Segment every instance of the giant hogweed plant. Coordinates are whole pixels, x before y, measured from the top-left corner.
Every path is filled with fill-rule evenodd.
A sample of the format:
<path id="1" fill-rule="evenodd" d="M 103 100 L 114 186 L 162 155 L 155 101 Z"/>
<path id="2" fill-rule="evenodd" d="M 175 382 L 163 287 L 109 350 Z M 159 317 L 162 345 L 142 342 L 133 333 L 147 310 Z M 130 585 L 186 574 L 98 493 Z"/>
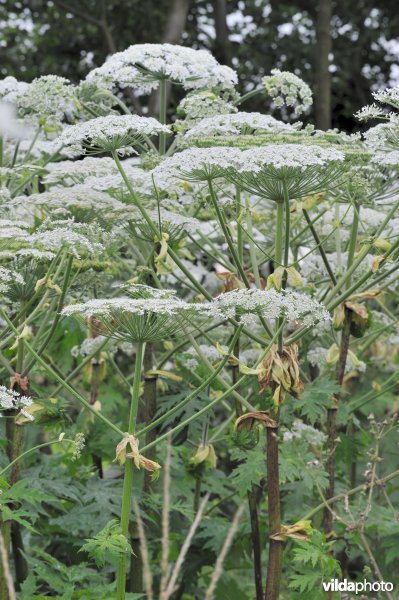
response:
<path id="1" fill-rule="evenodd" d="M 26 84 L 8 76 L 0 82 L 0 248 L 1 266 L 0 401 L 2 421 L 0 574 L 0 598 L 207 598 L 323 598 L 322 581 L 343 575 L 392 580 L 398 531 L 395 484 L 397 356 L 398 163 L 398 89 L 374 93 L 376 104 L 361 110 L 358 118 L 384 120 L 361 135 L 318 131 L 295 120 L 312 104 L 311 89 L 294 74 L 274 70 L 257 89 L 239 96 L 236 74 L 206 53 L 176 46 L 144 44 L 113 55 L 77 86 L 57 76 L 46 76 Z M 126 89 L 140 95 L 159 92 L 159 119 L 131 114 Z M 259 93 L 282 109 L 282 121 L 265 114 L 243 112 L 245 101 Z M 176 108 L 170 101 L 171 83 L 186 94 Z"/>

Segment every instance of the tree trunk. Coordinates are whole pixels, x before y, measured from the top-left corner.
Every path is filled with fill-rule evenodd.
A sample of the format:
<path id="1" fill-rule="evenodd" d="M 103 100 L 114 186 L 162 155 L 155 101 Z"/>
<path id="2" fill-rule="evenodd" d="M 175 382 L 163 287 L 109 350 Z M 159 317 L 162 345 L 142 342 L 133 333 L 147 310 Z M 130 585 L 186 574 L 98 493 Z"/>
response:
<path id="1" fill-rule="evenodd" d="M 162 43 L 179 44 L 185 29 L 190 4 L 190 0 L 172 0 L 170 9 L 168 12 L 164 33 L 161 41 Z M 158 117 L 160 104 L 160 99 L 159 88 L 151 94 L 148 109 L 148 115 Z M 168 83 L 166 90 L 167 95 L 169 96 L 170 86 Z"/>
<path id="2" fill-rule="evenodd" d="M 185 28 L 190 3 L 189 0 L 173 0 L 171 3 L 171 8 L 168 14 L 167 21 L 165 27 L 162 43 L 178 44 L 180 41 Z"/>
<path id="3" fill-rule="evenodd" d="M 212 0 L 214 17 L 216 38 L 215 37 L 214 53 L 218 61 L 224 64 L 231 65 L 232 59 L 232 51 L 229 39 L 229 31 L 227 23 L 227 4 L 226 0 Z"/>
<path id="4" fill-rule="evenodd" d="M 315 63 L 316 79 L 315 112 L 315 118 L 316 128 L 324 130 L 331 128 L 331 78 L 329 70 L 329 56 L 332 50 L 331 24 L 332 10 L 332 0 L 318 0 L 317 14 L 315 23 L 316 39 L 316 59 Z"/>

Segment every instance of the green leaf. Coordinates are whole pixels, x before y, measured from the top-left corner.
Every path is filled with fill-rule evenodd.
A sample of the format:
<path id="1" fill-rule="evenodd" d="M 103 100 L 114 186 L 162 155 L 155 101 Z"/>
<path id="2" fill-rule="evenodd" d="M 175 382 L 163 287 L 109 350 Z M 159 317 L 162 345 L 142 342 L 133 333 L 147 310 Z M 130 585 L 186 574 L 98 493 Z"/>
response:
<path id="1" fill-rule="evenodd" d="M 319 422 L 325 408 L 329 406 L 331 401 L 331 397 L 340 390 L 340 386 L 335 381 L 324 378 L 319 378 L 306 385 L 299 404 L 298 404 L 301 415 L 313 426 L 318 420 Z"/>
<path id="2" fill-rule="evenodd" d="M 86 540 L 86 544 L 83 545 L 79 551 L 85 551 L 93 558 L 99 567 L 103 567 L 107 559 L 111 561 L 114 561 L 127 553 L 132 553 L 132 549 L 126 537 L 121 530 L 118 521 L 113 519 L 106 525 L 104 529 L 97 534 L 94 538 Z"/>
<path id="3" fill-rule="evenodd" d="M 17 522 L 21 525 L 29 530 L 34 533 L 38 533 L 31 524 L 25 517 L 29 517 L 31 516 L 29 512 L 19 508 L 15 508 L 11 509 L 8 505 L 0 506 L 1 516 L 3 521 L 13 521 Z"/>
<path id="4" fill-rule="evenodd" d="M 254 485 L 259 485 L 262 480 L 266 475 L 266 467 L 264 450 L 262 444 L 260 444 L 253 449 L 245 451 L 245 450 L 234 449 L 232 453 L 233 458 L 243 461 L 231 473 L 230 480 L 242 498 L 251 490 Z"/>

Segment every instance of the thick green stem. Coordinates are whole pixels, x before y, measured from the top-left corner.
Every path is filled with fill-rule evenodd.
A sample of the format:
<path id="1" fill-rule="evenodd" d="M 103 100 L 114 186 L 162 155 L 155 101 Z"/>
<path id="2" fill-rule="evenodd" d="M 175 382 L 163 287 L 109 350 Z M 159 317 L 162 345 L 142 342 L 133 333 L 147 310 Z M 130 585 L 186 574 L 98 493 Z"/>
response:
<path id="1" fill-rule="evenodd" d="M 12 417 L 6 420 L 7 453 L 10 461 L 13 464 L 10 470 L 8 482 L 11 487 L 20 480 L 20 463 L 15 459 L 19 457 L 23 449 L 24 439 L 24 428 L 16 423 L 15 417 L 19 411 L 15 410 Z M 21 525 L 17 522 L 6 523 L 10 528 L 11 536 L 11 543 L 15 569 L 15 588 L 19 591 L 22 583 L 26 578 L 28 574 L 28 567 L 24 555 L 24 547 L 21 532 Z M 18 378 L 22 372 L 24 360 L 24 347 L 22 342 L 19 338 L 17 345 L 17 354 L 15 379 L 11 378 L 11 383 L 10 387 L 22 395 L 29 395 L 29 383 L 27 379 Z M 9 506 L 14 509 L 14 505 Z"/>
<path id="2" fill-rule="evenodd" d="M 280 267 L 283 263 L 284 237 L 284 203 L 280 202 L 277 205 L 276 235 L 275 242 L 275 265 Z M 283 351 L 283 328 L 279 335 L 278 341 L 279 351 Z"/>
<path id="3" fill-rule="evenodd" d="M 120 524 L 123 535 L 128 536 L 132 497 L 134 460 L 132 459 L 127 459 L 125 465 L 124 479 L 122 501 Z M 144 342 L 138 342 L 137 349 L 134 377 L 130 409 L 128 429 L 128 434 L 134 434 L 135 432 L 140 390 L 141 373 L 145 346 Z M 126 582 L 127 555 L 123 554 L 119 559 L 117 569 L 117 589 L 116 600 L 124 600 L 125 596 Z"/>
<path id="4" fill-rule="evenodd" d="M 166 124 L 167 100 L 167 79 L 161 79 L 160 84 L 160 99 L 159 120 L 161 124 Z M 161 131 L 159 138 L 159 154 L 164 156 L 166 149 L 166 134 Z"/>
<path id="5" fill-rule="evenodd" d="M 282 567 L 283 544 L 281 540 L 277 540 L 274 536 L 281 531 L 281 506 L 279 472 L 279 439 L 278 435 L 279 423 L 279 407 L 274 407 L 273 416 L 276 422 L 276 427 L 268 427 L 266 439 L 267 485 L 269 528 L 269 545 L 268 564 L 265 595 L 265 600 L 278 600 L 280 593 L 280 586 Z M 288 190 L 285 182 L 283 182 L 284 202 L 277 203 L 277 216 L 275 250 L 275 260 L 278 265 L 288 266 L 289 260 L 290 238 L 290 210 Z M 278 336 L 278 352 L 283 353 L 283 320 L 281 316 L 278 322 L 278 328 L 280 332 Z M 287 275 L 285 271 L 282 281 L 282 289 L 286 289 Z"/>
<path id="6" fill-rule="evenodd" d="M 281 511 L 280 494 L 279 471 L 278 448 L 279 443 L 278 426 L 274 428 L 268 427 L 267 430 L 266 458 L 267 466 L 267 483 L 268 505 L 269 529 L 269 547 L 268 564 L 265 596 L 265 600 L 278 600 L 280 587 L 282 563 L 283 542 L 272 537 L 280 532 L 281 528 Z"/>
<path id="7" fill-rule="evenodd" d="M 157 382 L 158 376 L 151 372 L 153 369 L 153 344 L 148 343 L 144 355 L 144 385 L 143 396 L 145 416 L 145 424 L 154 423 L 157 410 Z M 151 473 L 145 470 L 144 477 L 144 481 L 143 490 L 144 494 L 149 493 L 151 485 Z M 151 430 L 147 431 L 146 438 L 146 444 L 150 443 L 156 439 L 157 433 L 156 426 Z M 154 461 L 156 460 L 156 452 L 154 448 L 147 453 L 147 458 Z"/>

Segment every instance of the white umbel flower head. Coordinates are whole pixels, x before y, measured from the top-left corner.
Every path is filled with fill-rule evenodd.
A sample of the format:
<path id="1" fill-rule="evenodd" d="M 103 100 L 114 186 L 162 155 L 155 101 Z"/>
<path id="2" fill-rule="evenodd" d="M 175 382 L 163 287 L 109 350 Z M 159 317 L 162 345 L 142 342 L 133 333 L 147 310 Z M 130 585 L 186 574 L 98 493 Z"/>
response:
<path id="1" fill-rule="evenodd" d="M 222 176 L 225 171 L 231 167 L 239 167 L 242 154 L 241 150 L 234 148 L 220 147 L 215 147 L 206 148 L 190 148 L 176 154 L 166 159 L 152 171 L 156 185 L 161 189 L 167 190 L 176 183 L 176 179 L 181 179 L 189 181 L 207 181 Z"/>
<path id="2" fill-rule="evenodd" d="M 325 148 L 315 145 L 310 146 L 298 144 L 283 144 L 254 147 L 242 152 L 239 165 L 227 170 L 227 174 L 231 181 L 249 192 L 277 202 L 283 201 L 286 192 L 289 199 L 297 198 L 314 193 L 324 191 L 338 176 L 343 169 L 344 154 L 339 150 L 332 148 Z"/>
<path id="3" fill-rule="evenodd" d="M 267 93 L 272 97 L 276 107 L 286 106 L 294 109 L 296 115 L 300 115 L 313 104 L 312 96 L 312 92 L 310 88 L 302 79 L 290 72 L 277 69 L 271 71 L 272 76 L 267 76 L 262 79 L 264 85 Z"/>
<path id="4" fill-rule="evenodd" d="M 20 410 L 24 417 L 26 417 L 29 421 L 33 421 L 33 416 L 25 410 L 32 404 L 32 398 L 20 394 L 16 391 L 5 387 L 1 385 L 0 388 L 0 410 Z"/>
<path id="5" fill-rule="evenodd" d="M 390 152 L 377 152 L 373 155 L 372 162 L 373 163 L 383 167 L 388 166 L 396 167 L 399 166 L 399 150 L 394 150 Z"/>
<path id="6" fill-rule="evenodd" d="M 47 75 L 33 80 L 23 91 L 15 96 L 15 100 L 20 116 L 38 122 L 46 128 L 58 128 L 64 122 L 71 119 L 77 115 L 78 111 L 78 102 L 75 93 L 75 87 L 70 84 L 69 80 L 55 75 Z"/>
<path id="7" fill-rule="evenodd" d="M 16 272 L 4 267 L 0 267 L 0 293 L 6 293 L 9 289 L 10 285 L 14 283 L 24 284 L 24 280 L 22 276 L 17 272 Z"/>
<path id="8" fill-rule="evenodd" d="M 103 192 L 93 189 L 85 184 L 81 184 L 70 187 L 62 188 L 54 188 L 48 191 L 41 193 L 36 193 L 29 196 L 20 196 L 13 199 L 9 202 L 9 207 L 20 207 L 25 209 L 29 208 L 35 213 L 39 211 L 54 217 L 56 214 L 60 219 L 63 215 L 68 216 L 73 216 L 80 220 L 87 220 L 98 215 L 103 216 L 105 212 L 109 218 L 131 211 L 131 209 L 118 200 Z"/>
<path id="9" fill-rule="evenodd" d="M 365 106 L 360 110 L 356 112 L 354 116 L 360 121 L 367 121 L 373 119 L 377 119 L 385 116 L 386 114 L 382 108 L 378 106 L 374 103 L 375 104 Z"/>
<path id="10" fill-rule="evenodd" d="M 83 183 L 88 177 L 101 177 L 105 175 L 118 173 L 115 161 L 109 157 L 97 157 L 87 156 L 80 160 L 72 161 L 66 160 L 47 164 L 45 168 L 47 173 L 43 178 L 43 183 L 49 186 L 57 185 L 67 186 L 71 186 L 78 183 Z"/>
<path id="11" fill-rule="evenodd" d="M 157 135 L 161 133 L 170 134 L 169 128 L 151 117 L 142 117 L 135 115 L 109 115 L 102 117 L 98 117 L 86 122 L 82 122 L 65 128 L 58 139 L 60 145 L 69 146 L 73 153 L 92 154 L 124 150 L 130 153 L 134 152 L 133 145 L 149 136 Z"/>
<path id="12" fill-rule="evenodd" d="M 173 126 L 174 131 L 181 133 L 186 131 L 198 123 L 203 119 L 230 113 L 236 113 L 237 109 L 232 102 L 225 98 L 219 96 L 213 92 L 208 90 L 203 90 L 199 91 L 194 91 L 190 93 L 182 99 L 177 108 L 177 116 L 182 118 L 177 119 Z"/>
<path id="13" fill-rule="evenodd" d="M 384 90 L 375 92 L 372 94 L 375 100 L 381 103 L 381 104 L 385 104 L 393 107 L 399 110 L 399 86 L 392 88 L 388 88 Z"/>
<path id="14" fill-rule="evenodd" d="M 399 116 L 390 117 L 389 122 L 381 123 L 368 129 L 363 135 L 364 140 L 367 147 L 373 150 L 398 148 L 399 144 Z"/>
<path id="15" fill-rule="evenodd" d="M 91 71 L 87 76 L 87 80 L 95 83 L 100 87 L 112 88 L 116 86 L 134 88 L 137 94 L 147 94 L 158 87 L 161 79 L 167 79 L 182 85 L 186 90 L 218 87 L 222 89 L 232 89 L 237 82 L 237 75 L 230 67 L 220 65 L 210 53 L 204 50 L 195 50 L 177 45 L 165 44 L 138 44 L 131 46 L 124 51 L 113 54 L 102 66 Z"/>
<path id="16" fill-rule="evenodd" d="M 316 300 L 307 295 L 292 291 L 285 291 L 249 289 L 240 289 L 221 294 L 206 306 L 213 317 L 226 319 L 239 317 L 240 321 L 246 325 L 253 325 L 259 316 L 272 320 L 283 317 L 292 322 L 299 323 L 305 326 L 310 326 L 323 321 L 328 322 L 332 319 L 325 307 Z"/>
<path id="17" fill-rule="evenodd" d="M 206 118 L 199 122 L 185 134 L 185 138 L 194 137 L 208 137 L 228 135 L 240 135 L 251 134 L 261 132 L 273 132 L 277 133 L 284 132 L 292 132 L 296 130 L 290 125 L 279 121 L 271 116 L 258 113 L 238 112 L 234 114 L 224 114 Z"/>
<path id="18" fill-rule="evenodd" d="M 144 285 L 138 286 L 131 286 L 126 290 L 130 297 L 122 297 L 107 299 L 97 299 L 86 302 L 65 307 L 61 313 L 65 316 L 76 316 L 86 319 L 90 318 L 91 325 L 96 327 L 99 332 L 114 338 L 130 342 L 147 342 L 167 339 L 178 334 L 185 328 L 190 329 L 192 321 L 203 309 L 202 305 L 191 304 L 177 298 L 174 292 L 159 290 Z"/>
<path id="19" fill-rule="evenodd" d="M 15 104 L 17 97 L 27 92 L 30 84 L 25 82 L 21 82 L 12 76 L 8 76 L 0 81 L 0 98 L 7 102 Z"/>
<path id="20" fill-rule="evenodd" d="M 62 246 L 72 255 L 79 259 L 83 256 L 95 256 L 103 252 L 105 248 L 99 238 L 104 236 L 105 232 L 97 225 L 96 226 L 84 223 L 77 223 L 72 219 L 56 221 L 45 221 L 41 227 L 29 237 L 29 245 L 45 251 L 58 251 Z"/>

